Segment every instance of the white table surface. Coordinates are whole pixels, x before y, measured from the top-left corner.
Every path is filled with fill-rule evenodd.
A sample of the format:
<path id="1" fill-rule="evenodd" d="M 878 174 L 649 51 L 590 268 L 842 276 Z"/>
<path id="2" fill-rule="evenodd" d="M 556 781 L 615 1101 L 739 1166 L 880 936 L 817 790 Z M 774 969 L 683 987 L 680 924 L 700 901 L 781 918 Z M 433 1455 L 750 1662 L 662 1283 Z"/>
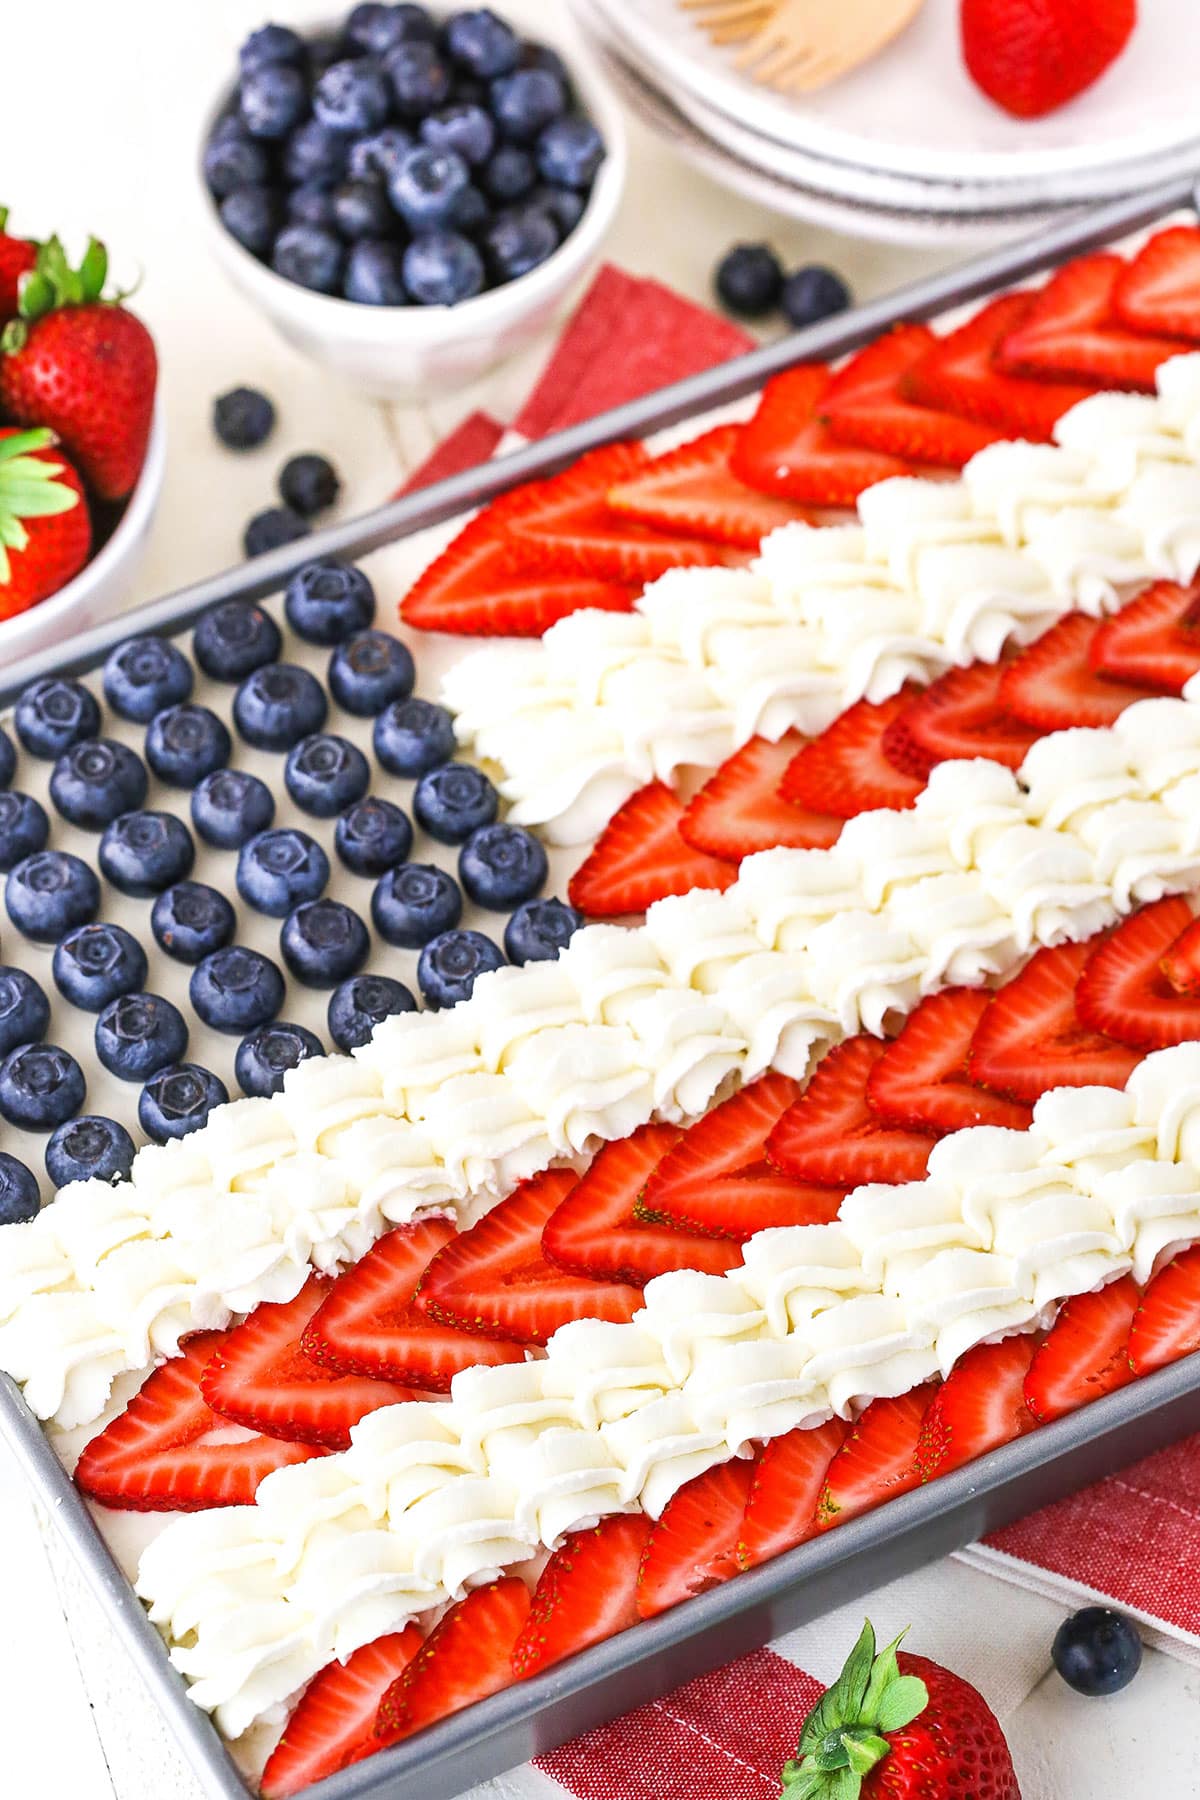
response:
<path id="1" fill-rule="evenodd" d="M 345 393 L 287 348 L 219 276 L 202 245 L 193 173 L 198 119 L 231 63 L 237 41 L 264 18 L 264 0 L 36 0 L 3 8 L 5 84 L 0 116 L 0 169 L 14 229 L 44 234 L 57 227 L 76 245 L 89 230 L 107 239 L 119 277 L 145 272 L 135 305 L 157 335 L 168 407 L 169 464 L 159 521 L 130 605 L 235 562 L 246 517 L 272 501 L 273 477 L 286 454 L 316 448 L 332 456 L 345 480 L 342 517 L 383 500 L 454 422 L 478 405 L 509 417 L 535 375 L 544 347 L 461 393 L 428 395 L 420 404 L 384 409 Z M 1135 1688 L 1111 1703 L 1086 1703 L 1068 1694 L 1049 1667 L 1049 1641 L 1055 1614 L 1033 1595 L 1002 1605 L 1007 1641 L 994 1646 L 1048 1672 L 1007 1723 L 1022 1766 L 1041 1768 L 1046 1800 L 1112 1800 L 1119 1794 L 1181 1800 L 1200 1792 L 1200 1748 L 1192 1748 L 1200 1698 L 1200 1670 L 1151 1650 Z M 5 1623 L 0 1635 L 0 1721 L 4 1722 L 5 1791 L 84 1800 L 125 1800 L 111 1780 L 51 1578 L 14 1472 L 0 1450 L 0 1581 Z M 735 238 L 771 237 L 787 259 L 834 262 L 864 298 L 932 270 L 935 256 L 854 242 L 778 220 L 712 185 L 631 124 L 632 168 L 627 199 L 608 248 L 613 260 L 703 300 L 715 258 Z M 281 423 L 269 446 L 246 457 L 225 453 L 210 433 L 211 397 L 244 381 L 275 396 Z M 505 0 L 504 10 L 548 34 L 563 31 L 561 0 Z M 327 16 L 327 7 L 289 0 L 274 13 L 294 24 Z"/>

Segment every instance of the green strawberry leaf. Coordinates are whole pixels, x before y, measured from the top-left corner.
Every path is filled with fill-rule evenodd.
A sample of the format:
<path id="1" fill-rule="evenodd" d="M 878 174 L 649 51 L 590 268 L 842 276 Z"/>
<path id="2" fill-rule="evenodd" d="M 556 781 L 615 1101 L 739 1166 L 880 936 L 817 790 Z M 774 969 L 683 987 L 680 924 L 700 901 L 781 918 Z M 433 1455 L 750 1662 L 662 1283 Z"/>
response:
<path id="1" fill-rule="evenodd" d="M 66 483 L 55 479 L 64 472 L 64 463 L 45 460 L 31 453 L 45 448 L 54 441 L 53 434 L 45 430 L 30 430 L 0 440 L 0 585 L 10 580 L 9 550 L 23 550 L 30 540 L 24 521 L 52 517 L 69 511 L 82 502 L 79 493 Z"/>
<path id="2" fill-rule="evenodd" d="M 916 1719 L 928 1704 L 929 1696 L 927 1686 L 919 1677 L 898 1675 L 878 1705 L 874 1721 L 876 1727 L 883 1735 L 899 1731 Z"/>
<path id="3" fill-rule="evenodd" d="M 923 1681 L 900 1673 L 896 1651 L 904 1633 L 877 1654 L 874 1630 L 868 1620 L 838 1679 L 811 1711 L 802 1728 L 796 1757 L 786 1764 L 783 1773 L 783 1800 L 860 1800 L 863 1780 L 893 1751 L 887 1736 L 912 1722 L 928 1704 L 929 1694 Z"/>
<path id="4" fill-rule="evenodd" d="M 890 1747 L 883 1738 L 873 1735 L 856 1738 L 846 1733 L 845 1748 L 848 1766 L 856 1775 L 864 1776 L 889 1753 Z"/>
<path id="5" fill-rule="evenodd" d="M 104 244 L 95 238 L 90 238 L 79 271 L 84 301 L 89 302 L 98 300 L 103 292 L 108 272 L 108 257 Z"/>

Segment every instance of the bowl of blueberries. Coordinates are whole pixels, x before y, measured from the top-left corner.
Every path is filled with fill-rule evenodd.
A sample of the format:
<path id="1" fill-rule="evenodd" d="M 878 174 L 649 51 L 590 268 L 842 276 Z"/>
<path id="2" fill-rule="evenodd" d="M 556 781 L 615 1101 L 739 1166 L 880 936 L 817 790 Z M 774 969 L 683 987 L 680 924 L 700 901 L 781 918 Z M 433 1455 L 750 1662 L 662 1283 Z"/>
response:
<path id="1" fill-rule="evenodd" d="M 200 167 L 214 249 L 227 274 L 295 347 L 362 389 L 383 397 L 463 384 L 526 344 L 548 325 L 598 254 L 623 191 L 626 161 L 623 120 L 616 103 L 584 59 L 573 54 L 570 69 L 554 48 L 525 38 L 487 7 L 438 15 L 423 5 L 365 0 L 336 25 L 304 37 L 289 27 L 267 23 L 241 44 L 237 84 L 222 96 L 205 128 Z"/>

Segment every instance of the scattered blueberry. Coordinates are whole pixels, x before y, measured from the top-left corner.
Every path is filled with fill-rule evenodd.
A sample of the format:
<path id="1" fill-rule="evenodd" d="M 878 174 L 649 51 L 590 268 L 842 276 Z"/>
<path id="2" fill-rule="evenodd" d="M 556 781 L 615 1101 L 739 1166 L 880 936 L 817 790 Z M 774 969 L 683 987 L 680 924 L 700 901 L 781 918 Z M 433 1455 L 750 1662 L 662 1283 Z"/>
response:
<path id="1" fill-rule="evenodd" d="M 361 239 L 385 237 L 394 225 L 394 216 L 383 182 L 376 180 L 346 180 L 333 189 L 330 196 L 329 221 L 342 238 L 350 242 Z"/>
<path id="2" fill-rule="evenodd" d="M 468 897 L 477 904 L 490 910 L 506 911 L 534 897 L 544 885 L 549 872 L 546 851 L 538 839 L 520 827 L 501 823 L 491 823 L 473 832 L 459 854 L 459 878 Z"/>
<path id="3" fill-rule="evenodd" d="M 341 484 L 335 469 L 325 457 L 314 453 L 304 453 L 290 458 L 284 465 L 279 478 L 280 494 L 286 505 L 307 519 L 333 506 L 339 495 Z"/>
<path id="4" fill-rule="evenodd" d="M 343 290 L 346 299 L 362 304 L 378 306 L 403 306 L 408 298 L 403 279 L 403 253 L 395 242 L 378 239 L 363 239 L 353 245 L 348 255 Z"/>
<path id="5" fill-rule="evenodd" d="M 229 1102 L 228 1090 L 217 1076 L 198 1065 L 182 1062 L 159 1071 L 143 1086 L 138 1105 L 138 1120 L 147 1137 L 159 1144 L 185 1137 L 203 1126 L 214 1109 Z"/>
<path id="6" fill-rule="evenodd" d="M 492 154 L 496 141 L 495 123 L 482 105 L 457 102 L 423 118 L 420 127 L 420 136 L 423 143 L 435 150 L 449 150 L 455 152 L 467 163 L 473 166 L 485 163 Z"/>
<path id="7" fill-rule="evenodd" d="M 350 907 L 331 899 L 321 899 L 298 906 L 285 920 L 280 937 L 281 950 L 288 969 L 295 978 L 308 987 L 332 988 L 362 968 L 370 952 L 369 934 L 363 921 Z"/>
<path id="8" fill-rule="evenodd" d="M 403 702 L 411 692 L 415 676 L 415 669 L 411 653 L 400 640 L 383 631 L 369 629 L 358 633 L 339 644 L 331 657 L 327 674 L 328 684 L 335 700 L 345 711 L 359 717 L 372 717 L 381 714 L 395 702 Z M 374 748 L 379 754 L 378 737 Z"/>
<path id="9" fill-rule="evenodd" d="M 376 1026 L 385 1018 L 416 1009 L 416 1001 L 408 988 L 390 977 L 368 974 L 354 976 L 340 984 L 331 997 L 327 1015 L 330 1035 L 337 1048 L 347 1053 L 368 1042 Z"/>
<path id="10" fill-rule="evenodd" d="M 273 663 L 254 670 L 240 686 L 234 700 L 233 714 L 235 723 L 244 740 L 255 748 L 273 751 L 285 751 L 302 738 L 323 729 L 328 709 L 324 690 L 313 675 L 299 666 L 285 663 Z"/>
<path id="11" fill-rule="evenodd" d="M 0 1151 L 0 1226 L 31 1221 L 40 1210 L 40 1194 L 37 1181 L 28 1167 L 9 1153 Z"/>
<path id="12" fill-rule="evenodd" d="M 249 1097 L 269 1097 L 282 1091 L 286 1074 L 304 1060 L 323 1054 L 323 1047 L 316 1035 L 302 1026 L 276 1021 L 250 1033 L 239 1046 L 235 1059 L 235 1074 L 243 1093 Z"/>
<path id="13" fill-rule="evenodd" d="M 583 190 L 589 189 L 605 156 L 605 143 L 594 123 L 579 115 L 553 119 L 539 135 L 536 145 L 537 168 L 544 181 L 570 189 Z"/>
<path id="14" fill-rule="evenodd" d="M 45 1163 L 48 1176 L 56 1191 L 73 1183 L 95 1179 L 109 1182 L 129 1179 L 135 1155 L 134 1141 L 120 1123 L 100 1115 L 85 1115 L 73 1119 L 58 1127 L 48 1141 L 45 1152 Z"/>
<path id="15" fill-rule="evenodd" d="M 294 803 L 302 810 L 316 817 L 331 818 L 361 799 L 366 792 L 370 777 L 369 764 L 360 750 L 346 739 L 333 734 L 321 733 L 302 740 L 288 754 L 284 774 L 286 788 Z"/>
<path id="16" fill-rule="evenodd" d="M 148 776 L 142 760 L 127 745 L 110 739 L 90 739 L 75 745 L 57 760 L 48 786 L 52 800 L 63 818 L 80 828 L 101 830 L 120 814 L 141 807 L 148 792 Z"/>
<path id="17" fill-rule="evenodd" d="M 583 915 L 573 907 L 555 898 L 532 900 L 516 908 L 505 929 L 503 946 L 510 961 L 519 966 L 527 962 L 555 959 L 585 921 Z"/>
<path id="18" fill-rule="evenodd" d="M 405 697 L 393 701 L 377 718 L 373 733 L 373 748 L 380 765 L 392 774 L 408 778 L 416 778 L 449 761 L 456 747 L 452 716 L 443 706 L 417 697 Z"/>
<path id="19" fill-rule="evenodd" d="M 506 204 L 521 200 L 533 190 L 537 177 L 536 165 L 529 152 L 515 145 L 501 145 L 481 172 L 480 178 L 483 188 L 496 201 Z"/>
<path id="20" fill-rule="evenodd" d="M 74 927 L 92 921 L 100 908 L 100 886 L 95 873 L 79 858 L 67 852 L 44 850 L 26 857 L 9 873 L 5 893 L 6 908 L 14 925 L 27 937 L 42 943 L 55 943 Z"/>
<path id="21" fill-rule="evenodd" d="M 132 934 L 120 926 L 101 922 L 81 925 L 62 938 L 55 948 L 52 965 L 55 982 L 66 1000 L 81 1010 L 98 1013 L 121 995 L 142 990 L 147 978 L 148 964 L 145 952 Z"/>
<path id="22" fill-rule="evenodd" d="M 419 985 L 428 1005 L 434 1008 L 451 1007 L 469 998 L 479 975 L 502 966 L 505 958 L 497 945 L 482 933 L 472 930 L 450 930 L 443 932 L 424 946 L 419 957 L 417 975 Z"/>
<path id="23" fill-rule="evenodd" d="M 219 210 L 222 223 L 231 236 L 251 254 L 260 257 L 265 256 L 270 249 L 280 225 L 280 209 L 278 192 L 272 187 L 260 184 L 240 187 L 234 190 L 220 202 Z"/>
<path id="24" fill-rule="evenodd" d="M 481 8 L 452 14 L 444 26 L 443 39 L 450 57 L 477 78 L 488 80 L 515 70 L 520 62 L 521 47 L 519 39 L 510 26 L 489 9 Z"/>
<path id="25" fill-rule="evenodd" d="M 420 39 L 412 39 L 397 44 L 384 57 L 384 66 L 392 86 L 395 108 L 401 118 L 414 121 L 445 104 L 449 97 L 452 83 L 450 71 L 433 43 Z"/>
<path id="26" fill-rule="evenodd" d="M 196 859 L 193 841 L 185 825 L 171 813 L 149 810 L 127 812 L 110 823 L 101 837 L 98 856 L 101 872 L 121 893 L 142 898 L 157 895 L 188 876 Z"/>
<path id="27" fill-rule="evenodd" d="M 314 225 L 329 229 L 336 229 L 332 189 L 323 181 L 315 179 L 292 189 L 287 197 L 286 208 L 288 220 Z"/>
<path id="28" fill-rule="evenodd" d="M 555 73 L 543 68 L 516 69 L 492 82 L 490 91 L 493 114 L 503 136 L 515 142 L 533 142 L 548 124 L 566 112 L 568 99 L 563 83 Z"/>
<path id="29" fill-rule="evenodd" d="M 376 601 L 373 587 L 366 575 L 357 567 L 330 558 L 304 565 L 291 576 L 285 590 L 285 610 L 288 622 L 297 635 L 309 642 L 321 645 L 334 645 L 370 625 L 375 615 Z"/>
<path id="30" fill-rule="evenodd" d="M 302 63 L 305 52 L 304 42 L 296 32 L 289 27 L 269 23 L 253 31 L 243 43 L 239 52 L 240 67 L 243 75 L 271 63 Z"/>
<path id="31" fill-rule="evenodd" d="M 414 793 L 413 806 L 417 822 L 437 841 L 447 844 L 463 844 L 476 830 L 496 819 L 498 808 L 498 793 L 488 777 L 472 764 L 447 763 L 429 771 L 419 779 Z"/>
<path id="32" fill-rule="evenodd" d="M 316 119 L 331 130 L 349 135 L 369 132 L 379 128 L 386 122 L 391 98 L 389 84 L 381 65 L 369 58 L 360 57 L 337 62 L 323 72 L 313 88 L 312 107 Z"/>
<path id="33" fill-rule="evenodd" d="M 405 863 L 383 875 L 372 896 L 372 919 L 378 933 L 388 943 L 399 948 L 418 949 L 439 935 L 454 930 L 461 917 L 463 904 L 461 891 L 452 876 L 436 866 Z"/>
<path id="34" fill-rule="evenodd" d="M 1075 1613 L 1060 1625 L 1052 1644 L 1052 1659 L 1057 1670 L 1068 1686 L 1086 1697 L 1104 1697 L 1120 1691 L 1132 1682 L 1140 1668 L 1143 1651 L 1141 1639 L 1132 1621 L 1122 1614 L 1106 1607 L 1088 1606 Z"/>
<path id="35" fill-rule="evenodd" d="M 44 1037 L 50 1021 L 50 1006 L 45 994 L 36 980 L 25 971 L 15 967 L 0 965 L 0 1057 L 20 1044 L 38 1041 Z"/>
<path id="36" fill-rule="evenodd" d="M 112 652 L 104 665 L 103 680 L 105 698 L 114 711 L 127 720 L 145 724 L 161 709 L 188 699 L 191 695 L 194 679 L 190 663 L 176 645 L 161 637 L 149 635 L 129 639 Z"/>
<path id="37" fill-rule="evenodd" d="M 339 817 L 335 833 L 335 848 L 344 865 L 353 873 L 376 878 L 405 861 L 411 849 L 413 833 L 411 824 L 403 810 L 387 799 L 367 797 L 351 807 Z"/>
<path id="38" fill-rule="evenodd" d="M 375 55 L 382 55 L 396 44 L 414 38 L 423 38 L 431 42 L 435 40 L 436 28 L 429 14 L 421 6 L 381 4 L 379 0 L 368 0 L 352 9 L 345 27 L 345 39 L 359 49 Z"/>
<path id="39" fill-rule="evenodd" d="M 851 303 L 851 295 L 844 281 L 833 271 L 818 264 L 799 269 L 787 276 L 783 284 L 781 300 L 784 313 L 791 325 L 798 329 L 818 322 L 848 308 Z"/>
<path id="40" fill-rule="evenodd" d="M 187 1049 L 188 1028 L 179 1010 L 162 996 L 146 992 L 121 995 L 104 1009 L 97 1020 L 95 1030 L 96 1053 L 104 1068 L 121 1080 L 144 1082 L 161 1069 L 182 1059 Z"/>
<path id="41" fill-rule="evenodd" d="M 288 136 L 282 153 L 282 172 L 288 182 L 301 186 L 316 183 L 326 186 L 341 179 L 347 164 L 347 141 L 345 135 L 317 118 L 306 118 Z M 295 211 L 289 204 L 286 210 L 292 218 L 300 218 L 304 215 Z"/>
<path id="42" fill-rule="evenodd" d="M 43 849 L 49 838 L 49 818 L 39 802 L 31 796 L 9 790 L 0 793 L 0 872 L 8 872 L 24 859 Z"/>
<path id="43" fill-rule="evenodd" d="M 18 700 L 14 714 L 14 725 L 21 744 L 31 755 L 53 761 L 74 745 L 97 735 L 100 725 L 100 709 L 93 695 L 79 682 L 64 678 L 45 678 L 32 684 Z"/>
<path id="44" fill-rule="evenodd" d="M 8 787 L 15 773 L 16 767 L 16 751 L 7 733 L 0 729 L 0 790 Z"/>
<path id="45" fill-rule="evenodd" d="M 282 647 L 281 633 L 273 618 L 256 604 L 239 600 L 230 600 L 210 608 L 198 622 L 193 637 L 193 652 L 202 670 L 213 679 L 229 682 L 241 681 L 256 669 L 276 660 Z"/>
<path id="46" fill-rule="evenodd" d="M 310 534 L 310 525 L 288 507 L 278 506 L 264 509 L 253 515 L 243 531 L 243 552 L 248 559 L 271 552 Z"/>
<path id="47" fill-rule="evenodd" d="M 714 286 L 719 299 L 729 311 L 742 317 L 757 318 L 767 315 L 779 305 L 783 286 L 783 270 L 773 250 L 766 243 L 741 243 L 732 247 L 718 264 L 714 277 Z"/>
<path id="48" fill-rule="evenodd" d="M 78 1062 L 69 1053 L 57 1046 L 44 1044 L 26 1045 L 15 1048 L 0 1064 L 0 1115 L 11 1125 L 33 1131 L 50 1131 L 74 1116 L 80 1109 L 86 1097 L 86 1081 Z"/>
<path id="49" fill-rule="evenodd" d="M 205 148 L 203 160 L 204 176 L 210 191 L 216 198 L 222 199 L 239 187 L 264 185 L 269 179 L 271 172 L 269 156 L 262 145 L 241 128 L 211 137 Z"/>
<path id="50" fill-rule="evenodd" d="M 452 214 L 456 200 L 470 182 L 470 172 L 464 159 L 455 150 L 433 148 L 422 143 L 405 153 L 389 180 L 388 191 L 392 205 L 413 232 L 429 231 L 445 224 Z"/>
<path id="51" fill-rule="evenodd" d="M 227 764 L 232 751 L 230 734 L 221 719 L 207 707 L 188 702 L 167 709 L 155 716 L 147 731 L 145 747 L 147 760 L 157 777 L 168 785 L 191 788 L 207 775 Z"/>
<path id="52" fill-rule="evenodd" d="M 349 147 L 346 172 L 352 180 L 380 179 L 386 184 L 407 151 L 414 146 L 411 133 L 398 126 L 390 125 L 377 132 L 356 138 Z"/>
<path id="53" fill-rule="evenodd" d="M 239 93 L 239 105 L 243 122 L 251 137 L 272 140 L 282 139 L 306 115 L 309 103 L 307 83 L 299 68 L 290 62 L 270 61 L 244 71 Z"/>
<path id="54" fill-rule="evenodd" d="M 479 252 L 467 238 L 455 231 L 428 231 L 413 239 L 403 254 L 402 271 L 406 289 L 414 301 L 422 305 L 455 305 L 481 292 L 484 285 L 485 267 Z"/>
<path id="55" fill-rule="evenodd" d="M 333 232 L 316 226 L 293 222 L 285 227 L 276 237 L 272 251 L 271 264 L 277 274 L 312 291 L 333 294 L 340 287 L 344 265 L 344 246 Z"/>
<path id="56" fill-rule="evenodd" d="M 195 788 L 191 802 L 191 817 L 196 830 L 206 842 L 220 849 L 238 849 L 253 836 L 271 826 L 275 811 L 275 801 L 268 786 L 258 778 L 239 770 L 221 769 L 206 776 Z"/>
<path id="57" fill-rule="evenodd" d="M 194 965 L 232 942 L 236 926 L 236 916 L 233 906 L 223 894 L 206 884 L 184 880 L 159 895 L 151 912 L 151 928 L 156 941 L 168 955 L 185 964 Z"/>
<path id="58" fill-rule="evenodd" d="M 189 983 L 189 996 L 192 1007 L 203 1023 L 220 1032 L 240 1034 L 266 1023 L 276 1017 L 283 1002 L 285 991 L 284 979 L 276 964 L 259 952 L 243 946 L 233 945 L 212 953 L 195 967 Z"/>
<path id="59" fill-rule="evenodd" d="M 289 828 L 281 828 L 262 832 L 248 842 L 240 852 L 237 871 L 237 889 L 247 904 L 268 916 L 283 918 L 298 904 L 319 897 L 328 883 L 330 870 L 327 856 L 321 846 L 304 832 Z"/>

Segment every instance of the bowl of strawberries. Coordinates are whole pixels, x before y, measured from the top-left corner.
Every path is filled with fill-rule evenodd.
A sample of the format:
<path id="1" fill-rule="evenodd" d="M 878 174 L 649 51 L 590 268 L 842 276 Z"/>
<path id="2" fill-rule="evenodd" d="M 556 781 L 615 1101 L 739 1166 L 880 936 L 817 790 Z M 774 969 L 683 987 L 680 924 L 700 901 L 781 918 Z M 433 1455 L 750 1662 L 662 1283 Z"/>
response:
<path id="1" fill-rule="evenodd" d="M 107 298 L 108 264 L 103 244 L 91 239 L 78 266 L 73 266 L 57 236 L 40 243 L 8 234 L 6 213 L 0 208 L 0 667 L 9 668 L 18 660 L 94 626 L 121 603 L 140 560 L 159 498 L 165 464 L 165 436 L 153 338 L 119 296 Z"/>

